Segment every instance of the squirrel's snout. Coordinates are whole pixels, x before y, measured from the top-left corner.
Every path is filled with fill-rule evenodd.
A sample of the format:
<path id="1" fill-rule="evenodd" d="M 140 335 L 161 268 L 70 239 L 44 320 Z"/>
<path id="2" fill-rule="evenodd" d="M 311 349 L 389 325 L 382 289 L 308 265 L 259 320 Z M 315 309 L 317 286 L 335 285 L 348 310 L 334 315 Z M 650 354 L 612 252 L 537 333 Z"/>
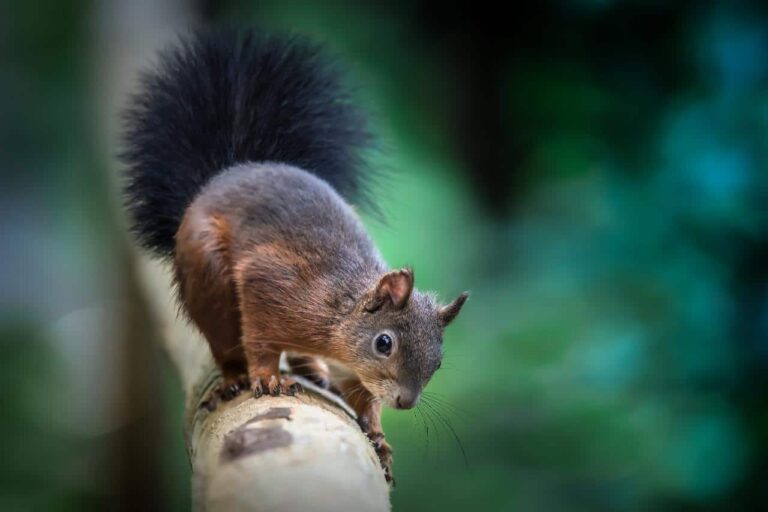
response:
<path id="1" fill-rule="evenodd" d="M 397 396 L 396 401 L 396 405 L 398 409 L 409 409 L 414 407 L 418 402 L 419 396 L 418 394 L 412 395 L 401 395 L 403 394 Z"/>

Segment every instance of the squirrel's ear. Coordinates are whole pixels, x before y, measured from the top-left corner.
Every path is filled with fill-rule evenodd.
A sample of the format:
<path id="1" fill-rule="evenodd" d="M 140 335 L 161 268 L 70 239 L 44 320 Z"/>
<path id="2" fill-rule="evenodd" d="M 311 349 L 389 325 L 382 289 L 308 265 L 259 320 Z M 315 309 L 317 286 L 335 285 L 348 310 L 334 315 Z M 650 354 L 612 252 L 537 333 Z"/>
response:
<path id="1" fill-rule="evenodd" d="M 383 275 L 378 282 L 371 299 L 365 306 L 366 310 L 371 311 L 378 309 L 388 301 L 390 301 L 394 308 L 399 309 L 405 306 L 410 296 L 414 286 L 414 279 L 413 270 L 406 268 L 391 271 Z"/>
<path id="2" fill-rule="evenodd" d="M 440 308 L 439 313 L 440 319 L 443 326 L 446 326 L 454 320 L 459 313 L 461 309 L 470 294 L 465 291 L 458 296 L 454 301 L 444 307 Z"/>

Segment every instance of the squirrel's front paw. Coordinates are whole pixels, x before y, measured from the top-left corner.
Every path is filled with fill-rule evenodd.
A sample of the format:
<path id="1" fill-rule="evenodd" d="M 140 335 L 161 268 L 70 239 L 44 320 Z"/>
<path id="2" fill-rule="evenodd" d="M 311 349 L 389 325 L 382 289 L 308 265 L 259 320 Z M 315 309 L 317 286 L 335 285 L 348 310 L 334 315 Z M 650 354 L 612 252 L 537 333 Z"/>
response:
<path id="1" fill-rule="evenodd" d="M 274 375 L 263 377 L 257 377 L 251 380 L 251 388 L 254 398 L 258 398 L 265 394 L 278 397 L 281 393 L 290 396 L 294 396 L 302 390 L 301 385 L 293 379 L 288 377 L 279 377 Z"/>
<path id="2" fill-rule="evenodd" d="M 391 486 L 395 487 L 395 480 L 392 473 L 393 459 L 393 451 L 391 447 L 384 438 L 384 434 L 380 432 L 369 433 L 368 436 L 373 445 L 378 456 L 385 475 L 386 481 L 390 483 Z"/>
<path id="3" fill-rule="evenodd" d="M 386 441 L 382 440 L 380 444 L 376 449 L 376 451 L 385 474 L 386 481 L 393 487 L 394 487 L 396 483 L 392 473 L 393 459 L 393 452 L 390 445 Z"/>

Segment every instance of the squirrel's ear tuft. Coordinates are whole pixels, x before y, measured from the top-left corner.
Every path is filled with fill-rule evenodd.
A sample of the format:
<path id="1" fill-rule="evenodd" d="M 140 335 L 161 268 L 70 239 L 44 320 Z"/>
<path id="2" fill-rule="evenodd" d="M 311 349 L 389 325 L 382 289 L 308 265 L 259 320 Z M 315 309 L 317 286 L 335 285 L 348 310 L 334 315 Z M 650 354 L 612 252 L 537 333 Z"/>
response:
<path id="1" fill-rule="evenodd" d="M 440 308 L 439 313 L 440 319 L 443 326 L 447 326 L 449 324 L 456 318 L 465 302 L 469 296 L 469 293 L 465 291 L 458 296 L 454 301 L 444 307 Z"/>
<path id="2" fill-rule="evenodd" d="M 378 309 L 388 302 L 396 309 L 400 309 L 405 306 L 410 296 L 414 286 L 414 275 L 412 270 L 408 268 L 403 268 L 398 270 L 390 271 L 382 276 L 372 294 L 372 298 L 368 302 L 365 307 L 367 311 L 374 311 Z"/>

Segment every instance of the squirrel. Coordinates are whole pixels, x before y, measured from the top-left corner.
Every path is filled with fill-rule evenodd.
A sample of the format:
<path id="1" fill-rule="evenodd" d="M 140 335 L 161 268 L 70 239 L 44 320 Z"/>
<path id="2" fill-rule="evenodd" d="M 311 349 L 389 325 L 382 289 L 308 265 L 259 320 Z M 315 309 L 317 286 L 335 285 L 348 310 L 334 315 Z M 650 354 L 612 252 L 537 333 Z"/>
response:
<path id="1" fill-rule="evenodd" d="M 327 360 L 347 369 L 342 379 L 332 384 L 357 414 L 358 422 L 375 447 L 388 481 L 392 482 L 392 453 L 381 426 L 381 404 L 400 409 L 414 408 L 425 385 L 441 365 L 444 328 L 456 318 L 468 296 L 467 291 L 445 306 L 432 295 L 415 289 L 412 268 L 389 269 L 352 206 L 372 205 L 368 184 L 371 175 L 361 154 L 374 142 L 365 112 L 355 105 L 343 71 L 320 45 L 296 36 L 274 36 L 251 30 L 209 30 L 191 33 L 160 54 L 157 65 L 142 74 L 139 87 L 124 113 L 125 200 L 133 231 L 141 246 L 172 262 L 180 308 L 203 334 L 223 378 L 206 404 L 211 408 L 249 388 L 255 397 L 300 392 L 297 381 L 279 370 L 280 355 L 286 351 L 292 374 L 301 375 L 328 389 L 331 383 Z"/>

